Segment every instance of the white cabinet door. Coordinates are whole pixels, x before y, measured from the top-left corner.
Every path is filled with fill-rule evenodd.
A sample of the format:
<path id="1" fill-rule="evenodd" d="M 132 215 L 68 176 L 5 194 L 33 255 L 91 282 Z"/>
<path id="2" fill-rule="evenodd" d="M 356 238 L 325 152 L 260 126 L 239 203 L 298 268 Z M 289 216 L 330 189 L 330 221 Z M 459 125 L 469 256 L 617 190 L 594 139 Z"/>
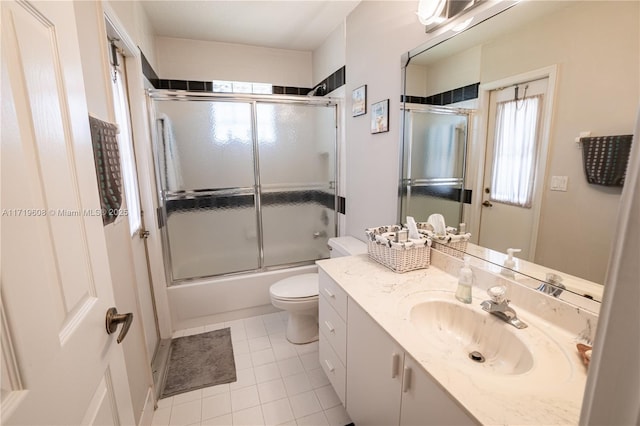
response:
<path id="1" fill-rule="evenodd" d="M 433 380 L 420 365 L 409 356 L 405 354 L 403 373 L 402 402 L 400 424 L 406 426 L 426 425 L 441 426 L 456 426 L 476 424 L 452 398 L 438 385 Z"/>
<path id="2" fill-rule="evenodd" d="M 2 238 L 2 372 L 10 371 L 10 381 L 2 384 L 2 424 L 68 424 L 134 424 L 122 349 L 105 330 L 105 316 L 114 301 L 101 216 L 94 213 L 100 209 L 77 36 L 73 2 L 44 2 L 1 1 L 2 62 L 2 141 Z"/>
<path id="3" fill-rule="evenodd" d="M 354 423 L 359 426 L 377 425 L 386 426 L 398 425 L 400 409 L 403 351 L 359 305 L 349 299 L 347 313 L 347 376 L 346 409 Z"/>

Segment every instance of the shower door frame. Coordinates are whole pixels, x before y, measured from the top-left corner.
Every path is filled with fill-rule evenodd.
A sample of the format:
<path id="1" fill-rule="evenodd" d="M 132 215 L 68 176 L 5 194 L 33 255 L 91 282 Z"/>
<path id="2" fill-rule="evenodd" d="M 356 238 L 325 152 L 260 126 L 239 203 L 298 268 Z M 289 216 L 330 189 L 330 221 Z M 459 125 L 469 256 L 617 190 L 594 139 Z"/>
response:
<path id="1" fill-rule="evenodd" d="M 403 142 L 399 160 L 401 173 L 398 190 L 399 201 L 398 206 L 398 223 L 404 223 L 403 218 L 403 213 L 407 215 L 403 208 L 402 198 L 406 191 L 407 208 L 411 194 L 411 187 L 421 185 L 444 185 L 454 183 L 461 183 L 461 198 L 459 201 L 459 218 L 464 219 L 464 204 L 463 199 L 467 177 L 467 162 L 468 150 L 472 132 L 472 116 L 475 110 L 471 109 L 431 105 L 425 105 L 420 107 L 412 107 L 402 106 L 401 111 L 403 115 L 403 119 L 402 134 Z M 413 120 L 412 113 L 431 113 L 436 114 L 466 116 L 465 144 L 462 162 L 462 178 L 452 178 L 410 179 L 411 167 L 411 160 L 413 141 Z M 411 126 L 409 131 L 407 131 L 407 121 Z M 419 185 L 413 185 L 415 183 Z"/>
<path id="2" fill-rule="evenodd" d="M 311 260 L 271 266 L 264 266 L 264 252 L 261 197 L 262 192 L 259 162 L 259 144 L 257 130 L 257 103 L 310 105 L 315 106 L 334 107 L 333 149 L 334 155 L 333 174 L 334 180 L 329 182 L 329 188 L 334 190 L 334 206 L 333 210 L 334 222 L 334 235 L 338 235 L 338 206 L 339 156 L 338 127 L 340 100 L 327 97 L 320 98 L 282 95 L 268 95 L 179 91 L 163 89 L 147 89 L 146 93 L 152 146 L 154 171 L 156 182 L 156 211 L 162 242 L 163 263 L 168 286 L 197 282 L 205 279 L 218 278 L 271 271 L 314 264 L 316 260 Z M 237 102 L 251 105 L 252 150 L 254 177 L 254 184 L 252 190 L 255 200 L 255 214 L 258 250 L 258 268 L 247 270 L 187 278 L 175 279 L 173 275 L 173 268 L 168 231 L 167 192 L 163 188 L 159 150 L 160 136 L 157 131 L 155 101 L 178 101 L 187 102 L 200 101 Z M 196 191 L 181 191 L 179 195 L 187 197 L 208 197 L 212 192 L 233 195 L 249 193 L 250 187 L 229 189 L 204 189 Z"/>

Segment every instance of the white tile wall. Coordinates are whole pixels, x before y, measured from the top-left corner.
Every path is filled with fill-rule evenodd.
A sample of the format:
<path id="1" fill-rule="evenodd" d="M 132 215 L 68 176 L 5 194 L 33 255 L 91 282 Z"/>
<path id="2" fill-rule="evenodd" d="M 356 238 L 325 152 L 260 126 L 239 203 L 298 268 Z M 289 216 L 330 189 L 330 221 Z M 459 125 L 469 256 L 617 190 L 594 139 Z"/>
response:
<path id="1" fill-rule="evenodd" d="M 171 426 L 175 425 L 194 426 L 282 425 L 305 426 L 344 426 L 351 422 L 318 362 L 318 342 L 305 345 L 293 345 L 287 341 L 284 333 L 286 328 L 286 313 L 277 313 L 188 329 L 174 333 L 174 337 L 196 334 L 230 326 L 236 366 L 237 382 L 215 386 L 178 395 L 160 400 L 152 421 L 153 426 Z"/>

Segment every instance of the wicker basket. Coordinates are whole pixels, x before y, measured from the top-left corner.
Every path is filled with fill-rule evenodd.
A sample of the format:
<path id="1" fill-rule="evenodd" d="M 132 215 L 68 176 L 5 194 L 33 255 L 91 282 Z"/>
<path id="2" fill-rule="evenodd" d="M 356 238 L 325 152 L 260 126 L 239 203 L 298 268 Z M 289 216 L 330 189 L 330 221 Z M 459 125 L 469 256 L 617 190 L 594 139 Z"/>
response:
<path id="1" fill-rule="evenodd" d="M 395 243 L 385 237 L 393 237 L 393 233 L 401 229 L 398 225 L 366 229 L 368 254 L 370 258 L 383 265 L 395 272 L 402 273 L 414 270 L 428 268 L 430 261 L 430 253 L 431 239 L 425 236 L 423 239 L 424 244 L 415 244 Z M 377 235 L 384 238 L 376 238 Z"/>
<path id="2" fill-rule="evenodd" d="M 467 244 L 467 240 L 452 241 L 448 242 L 434 239 L 432 241 L 432 248 L 439 251 L 452 256 L 462 259 L 465 255 Z"/>

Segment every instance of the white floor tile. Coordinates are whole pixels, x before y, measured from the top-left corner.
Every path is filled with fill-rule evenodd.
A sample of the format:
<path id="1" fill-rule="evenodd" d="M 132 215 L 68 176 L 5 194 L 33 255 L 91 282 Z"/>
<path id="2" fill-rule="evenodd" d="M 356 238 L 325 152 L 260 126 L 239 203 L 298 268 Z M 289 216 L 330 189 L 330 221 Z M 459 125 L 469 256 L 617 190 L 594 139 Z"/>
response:
<path id="1" fill-rule="evenodd" d="M 218 385 L 205 388 L 202 389 L 202 397 L 204 398 L 217 395 L 222 393 L 229 392 L 230 392 L 230 385 L 228 384 L 220 384 L 222 385 Z M 237 376 L 237 371 L 236 374 Z"/>
<path id="2" fill-rule="evenodd" d="M 324 410 L 330 409 L 341 404 L 341 402 L 338 396 L 332 386 L 330 385 L 314 390 L 323 409 Z"/>
<path id="3" fill-rule="evenodd" d="M 286 311 L 279 311 L 274 313 L 266 314 L 262 315 L 262 319 L 265 324 L 269 323 L 270 322 L 282 322 L 282 318 L 280 314 Z"/>
<path id="4" fill-rule="evenodd" d="M 319 346 L 318 341 L 316 341 L 311 343 L 300 345 L 296 345 L 296 350 L 298 353 L 300 355 L 313 352 L 318 352 L 319 350 Z"/>
<path id="5" fill-rule="evenodd" d="M 323 412 L 319 412 L 308 416 L 296 419 L 297 425 L 300 426 L 328 426 L 328 422 Z"/>
<path id="6" fill-rule="evenodd" d="M 245 354 L 249 354 L 250 352 L 249 345 L 247 340 L 237 340 L 233 341 L 232 339 L 232 343 L 234 354 L 234 356 L 239 355 Z"/>
<path id="7" fill-rule="evenodd" d="M 272 349 L 274 353 L 276 360 L 282 360 L 291 358 L 299 356 L 298 355 L 293 344 L 287 343 L 272 343 Z"/>
<path id="8" fill-rule="evenodd" d="M 281 377 L 280 371 L 276 362 L 273 363 L 270 363 L 258 366 L 254 368 L 254 371 L 257 383 L 262 383 L 268 381 L 274 380 Z"/>
<path id="9" fill-rule="evenodd" d="M 249 348 L 251 352 L 256 352 L 267 349 L 271 348 L 271 343 L 268 337 L 266 336 L 261 336 L 263 337 L 251 338 L 248 341 Z"/>
<path id="10" fill-rule="evenodd" d="M 213 418 L 232 413 L 231 400 L 231 396 L 230 392 L 229 392 L 202 399 L 202 419 L 206 419 Z"/>
<path id="11" fill-rule="evenodd" d="M 172 407 L 169 425 L 172 426 L 189 425 L 201 421 L 201 405 L 202 399 L 188 402 L 179 405 L 175 405 Z"/>
<path id="12" fill-rule="evenodd" d="M 246 333 L 247 338 L 254 338 L 258 337 L 267 336 L 267 332 L 265 327 L 261 320 L 258 322 L 249 324 L 245 323 L 245 327 Z"/>
<path id="13" fill-rule="evenodd" d="M 246 330 L 247 327 L 248 328 L 265 325 L 264 324 L 262 316 L 253 316 L 255 317 L 244 318 L 243 321 Z"/>
<path id="14" fill-rule="evenodd" d="M 231 391 L 254 385 L 256 384 L 255 376 L 253 368 L 248 368 L 250 369 L 236 370 L 236 375 L 237 381 L 229 384 L 229 387 Z"/>
<path id="15" fill-rule="evenodd" d="M 232 419 L 232 414 L 228 414 L 226 415 L 210 419 L 203 420 L 201 423 L 201 426 L 230 426 L 233 424 Z"/>
<path id="16" fill-rule="evenodd" d="M 250 353 L 245 353 L 247 354 L 234 354 L 235 365 L 237 370 L 239 370 L 253 367 L 252 358 Z"/>
<path id="17" fill-rule="evenodd" d="M 305 393 L 299 394 L 289 398 L 292 409 L 294 414 L 296 418 L 301 418 L 317 412 L 322 411 L 321 407 L 314 392 L 310 391 Z"/>
<path id="18" fill-rule="evenodd" d="M 264 418 L 265 424 L 269 426 L 277 426 L 295 419 L 288 399 L 284 398 L 279 400 L 268 403 L 262 405 L 262 410 Z"/>
<path id="19" fill-rule="evenodd" d="M 346 411 L 342 405 L 337 406 L 332 408 L 324 411 L 324 413 L 327 418 L 329 425 L 334 426 L 343 426 L 352 422 L 348 415 Z"/>
<path id="20" fill-rule="evenodd" d="M 280 344 L 291 345 L 292 347 L 296 346 L 292 344 L 286 339 L 286 335 L 284 331 L 282 331 L 284 332 L 271 334 L 268 336 L 272 344 L 273 345 Z"/>
<path id="21" fill-rule="evenodd" d="M 196 390 L 179 394 L 173 396 L 173 406 L 174 406 L 195 400 L 198 400 L 202 398 L 202 389 L 198 389 Z"/>
<path id="22" fill-rule="evenodd" d="M 304 372 L 289 376 L 283 378 L 283 380 L 287 393 L 290 397 L 299 394 L 312 390 L 311 384 L 306 374 Z"/>
<path id="23" fill-rule="evenodd" d="M 311 384 L 314 389 L 322 387 L 326 385 L 331 384 L 323 369 L 318 367 L 318 369 L 312 370 L 307 372 L 307 376 L 308 376 Z"/>
<path id="24" fill-rule="evenodd" d="M 299 358 L 295 357 L 296 358 L 291 358 L 283 360 L 279 360 L 277 363 L 280 370 L 282 376 L 285 377 L 303 372 L 304 372 L 304 368 Z"/>
<path id="25" fill-rule="evenodd" d="M 243 410 L 234 412 L 232 415 L 233 422 L 233 426 L 257 426 L 264 425 L 264 420 L 260 405 L 255 407 L 250 408 Z"/>
<path id="26" fill-rule="evenodd" d="M 231 401 L 233 413 L 234 412 L 259 405 L 260 405 L 260 401 L 257 389 L 257 386 L 253 385 L 253 386 L 231 391 Z"/>
<path id="27" fill-rule="evenodd" d="M 267 349 L 261 350 L 256 352 L 252 352 L 251 355 L 252 362 L 255 367 L 275 362 L 275 358 L 272 348 Z"/>
<path id="28" fill-rule="evenodd" d="M 314 370 L 315 369 L 320 368 L 319 357 L 318 352 L 311 352 L 300 355 L 300 358 L 306 371 Z"/>
<path id="29" fill-rule="evenodd" d="M 278 322 L 275 322 L 265 323 L 265 327 L 268 334 L 269 335 L 282 333 L 286 330 L 286 326 L 284 322 L 278 320 Z"/>
<path id="30" fill-rule="evenodd" d="M 173 403 L 173 397 L 167 397 L 169 398 L 165 398 L 158 400 L 157 405 L 158 409 L 162 408 L 171 407 Z"/>
<path id="31" fill-rule="evenodd" d="M 162 408 L 158 408 L 154 413 L 152 419 L 151 426 L 165 426 L 169 425 L 170 416 L 171 412 L 171 407 L 164 407 Z"/>
<path id="32" fill-rule="evenodd" d="M 261 383 L 257 385 L 259 394 L 260 400 L 262 404 L 288 397 L 287 396 L 286 390 L 282 379 L 277 379 L 272 381 Z"/>

